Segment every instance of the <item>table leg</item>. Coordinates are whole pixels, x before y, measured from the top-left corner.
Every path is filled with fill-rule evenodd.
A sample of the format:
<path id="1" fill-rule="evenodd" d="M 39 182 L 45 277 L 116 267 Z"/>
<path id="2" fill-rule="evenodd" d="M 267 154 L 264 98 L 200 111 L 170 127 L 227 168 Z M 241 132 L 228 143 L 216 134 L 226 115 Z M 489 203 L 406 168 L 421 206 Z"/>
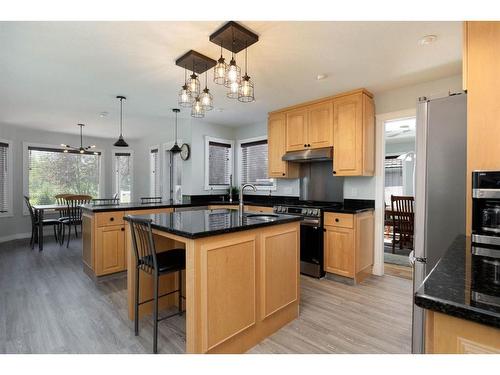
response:
<path id="1" fill-rule="evenodd" d="M 42 251 L 43 249 L 43 218 L 44 210 L 38 210 L 38 218 L 39 222 L 38 233 L 38 239 L 39 251 Z"/>

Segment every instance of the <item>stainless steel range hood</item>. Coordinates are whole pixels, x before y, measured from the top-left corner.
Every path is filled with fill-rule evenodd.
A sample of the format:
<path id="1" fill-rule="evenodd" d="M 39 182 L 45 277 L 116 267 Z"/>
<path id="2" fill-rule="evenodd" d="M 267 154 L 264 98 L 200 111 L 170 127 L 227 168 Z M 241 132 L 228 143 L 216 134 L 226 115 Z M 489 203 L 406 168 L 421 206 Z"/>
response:
<path id="1" fill-rule="evenodd" d="M 288 161 L 292 162 L 301 163 L 321 161 L 331 161 L 333 158 L 333 147 L 326 147 L 328 148 L 313 149 L 294 151 L 287 152 L 282 158 L 283 161 Z"/>

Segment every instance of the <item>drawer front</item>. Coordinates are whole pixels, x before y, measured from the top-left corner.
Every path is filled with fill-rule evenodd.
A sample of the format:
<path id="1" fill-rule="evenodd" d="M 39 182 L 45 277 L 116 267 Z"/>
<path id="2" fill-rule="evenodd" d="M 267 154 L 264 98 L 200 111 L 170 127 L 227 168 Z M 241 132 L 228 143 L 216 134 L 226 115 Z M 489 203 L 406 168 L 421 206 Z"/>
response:
<path id="1" fill-rule="evenodd" d="M 246 211 L 264 213 L 272 213 L 273 211 L 273 207 L 259 206 L 249 205 L 245 205 L 245 206 L 244 210 Z"/>
<path id="2" fill-rule="evenodd" d="M 122 225 L 124 222 L 123 217 L 126 213 L 123 211 L 116 211 L 118 212 L 113 212 L 99 213 L 95 216 L 97 216 L 97 225 L 98 227 L 115 225 Z"/>
<path id="3" fill-rule="evenodd" d="M 333 226 L 345 228 L 353 228 L 354 224 L 354 215 L 352 214 L 332 213 L 328 213 L 328 212 L 324 214 L 324 225 L 328 225 Z"/>

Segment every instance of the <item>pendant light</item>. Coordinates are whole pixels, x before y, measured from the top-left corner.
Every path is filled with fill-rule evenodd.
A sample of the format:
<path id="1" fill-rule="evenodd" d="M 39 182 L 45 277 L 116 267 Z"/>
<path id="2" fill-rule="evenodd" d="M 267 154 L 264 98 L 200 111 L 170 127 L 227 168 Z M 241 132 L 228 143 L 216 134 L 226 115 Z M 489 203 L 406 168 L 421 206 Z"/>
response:
<path id="1" fill-rule="evenodd" d="M 240 102 L 244 102 L 246 103 L 255 101 L 254 92 L 254 85 L 247 73 L 247 47 L 245 47 L 245 74 L 240 85 L 238 95 L 238 99 Z"/>
<path id="2" fill-rule="evenodd" d="M 177 153 L 181 152 L 181 148 L 178 146 L 177 139 L 177 116 L 181 109 L 175 108 L 171 110 L 175 113 L 175 142 L 173 146 L 170 150 L 171 153 Z"/>
<path id="3" fill-rule="evenodd" d="M 221 54 L 215 67 L 214 68 L 214 79 L 213 77 L 214 83 L 215 83 L 219 85 L 224 85 L 225 83 L 226 73 L 227 69 L 227 65 L 224 58 L 222 54 L 223 50 L 222 43 L 221 44 Z"/>
<path id="4" fill-rule="evenodd" d="M 203 91 L 200 96 L 201 103 L 205 111 L 209 111 L 213 109 L 213 97 L 209 90 L 207 86 L 207 71 L 205 71 L 205 87 Z"/>
<path id="5" fill-rule="evenodd" d="M 200 97 L 196 97 L 195 101 L 193 104 L 191 112 L 191 116 L 197 118 L 203 118 L 205 114 L 205 110 L 201 102 Z"/>
<path id="6" fill-rule="evenodd" d="M 184 84 L 179 92 L 178 97 L 178 102 L 179 106 L 184 107 L 191 107 L 193 103 L 193 98 L 190 93 L 188 89 L 187 80 L 187 72 L 186 68 L 184 69 L 185 75 L 185 80 Z"/>
<path id="7" fill-rule="evenodd" d="M 122 132 L 123 126 L 123 109 L 122 104 L 123 106 L 123 100 L 127 100 L 125 96 L 117 96 L 116 98 L 120 100 L 120 134 L 119 138 L 114 144 L 115 147 L 128 147 L 128 145 L 123 138 Z"/>
<path id="8" fill-rule="evenodd" d="M 197 75 L 196 76 L 194 62 L 193 60 L 193 66 L 192 73 L 189 78 L 187 83 L 188 89 L 189 92 L 192 98 L 197 98 L 200 94 L 200 82 Z"/>
<path id="9" fill-rule="evenodd" d="M 62 151 L 67 154 L 70 150 L 73 151 L 77 151 L 82 154 L 87 153 L 89 149 L 92 149 L 96 147 L 95 145 L 87 146 L 88 147 L 83 147 L 83 136 L 82 132 L 85 125 L 83 124 L 78 124 L 76 125 L 80 127 L 80 146 L 78 147 L 74 147 L 66 144 L 62 144 L 60 145 L 66 148 Z M 97 152 L 93 152 L 93 154 L 97 155 L 98 153 Z"/>
<path id="10" fill-rule="evenodd" d="M 229 90 L 226 97 L 233 99 L 238 99 L 238 90 L 241 79 L 241 69 L 236 63 L 234 52 L 232 52 L 232 57 L 226 71 L 225 88 L 226 86 Z M 233 33 L 232 40 L 233 48 L 234 51 L 234 42 L 235 44 L 234 35 L 234 30 Z"/>

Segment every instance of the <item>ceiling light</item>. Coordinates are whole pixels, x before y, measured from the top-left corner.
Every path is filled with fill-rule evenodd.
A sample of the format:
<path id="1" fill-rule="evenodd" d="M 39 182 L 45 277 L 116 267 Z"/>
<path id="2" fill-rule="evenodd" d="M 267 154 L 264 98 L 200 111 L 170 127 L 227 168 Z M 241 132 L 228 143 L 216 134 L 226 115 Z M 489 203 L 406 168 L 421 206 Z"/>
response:
<path id="1" fill-rule="evenodd" d="M 318 74 L 316 78 L 319 82 L 319 80 L 323 80 L 327 78 L 329 76 L 326 74 Z"/>
<path id="2" fill-rule="evenodd" d="M 108 116 L 109 113 L 105 111 L 100 113 L 99 112 L 99 117 L 103 118 Z"/>
<path id="3" fill-rule="evenodd" d="M 190 93 L 188 89 L 187 82 L 187 71 L 188 70 L 184 69 L 185 75 L 185 80 L 184 84 L 179 92 L 178 97 L 178 102 L 179 106 L 184 107 L 191 107 L 193 102 L 193 98 Z"/>
<path id="4" fill-rule="evenodd" d="M 238 96 L 238 100 L 241 102 L 251 102 L 255 101 L 254 92 L 254 85 L 247 73 L 247 48 L 245 48 L 245 74 L 239 88 Z"/>
<path id="5" fill-rule="evenodd" d="M 128 145 L 123 138 L 122 132 L 123 128 L 123 110 L 122 103 L 123 105 L 123 100 L 127 100 L 125 96 L 117 96 L 116 98 L 120 100 L 120 133 L 119 138 L 114 144 L 115 147 L 128 147 Z"/>
<path id="6" fill-rule="evenodd" d="M 187 88 L 191 97 L 195 97 L 199 96 L 200 92 L 200 83 L 198 77 L 194 71 L 193 71 L 190 77 L 187 82 Z"/>
<path id="7" fill-rule="evenodd" d="M 174 153 L 178 153 L 182 150 L 181 149 L 178 145 L 177 140 L 177 116 L 181 109 L 175 108 L 171 110 L 175 113 L 175 142 L 173 146 L 170 150 L 170 152 Z"/>
<path id="8" fill-rule="evenodd" d="M 83 147 L 83 133 L 82 135 L 84 124 L 78 124 L 76 125 L 80 127 L 80 146 L 78 147 L 71 146 L 66 144 L 61 144 L 61 146 L 65 148 L 63 151 L 64 153 L 68 153 L 69 151 L 78 152 L 82 154 L 87 153 L 88 153 L 88 150 L 96 147 L 95 145 L 91 145 L 89 146 Z M 97 154 L 95 151 L 93 154 Z"/>
<path id="9" fill-rule="evenodd" d="M 419 44 L 422 45 L 429 45 L 433 43 L 437 40 L 437 36 L 435 35 L 426 35 L 419 40 Z"/>
<path id="10" fill-rule="evenodd" d="M 207 86 L 207 71 L 205 71 L 205 87 L 203 91 L 200 96 L 201 102 L 202 105 L 205 111 L 209 111 L 213 109 L 213 98 Z"/>
<path id="11" fill-rule="evenodd" d="M 202 105 L 199 97 L 197 97 L 192 107 L 191 114 L 192 117 L 199 118 L 203 118 L 205 114 L 205 111 Z"/>
<path id="12" fill-rule="evenodd" d="M 222 54 L 222 42 L 221 45 L 221 55 L 217 62 L 217 64 L 214 68 L 214 77 L 213 79 L 216 84 L 223 85 L 225 82 L 226 75 L 227 65 L 224 58 Z"/>

